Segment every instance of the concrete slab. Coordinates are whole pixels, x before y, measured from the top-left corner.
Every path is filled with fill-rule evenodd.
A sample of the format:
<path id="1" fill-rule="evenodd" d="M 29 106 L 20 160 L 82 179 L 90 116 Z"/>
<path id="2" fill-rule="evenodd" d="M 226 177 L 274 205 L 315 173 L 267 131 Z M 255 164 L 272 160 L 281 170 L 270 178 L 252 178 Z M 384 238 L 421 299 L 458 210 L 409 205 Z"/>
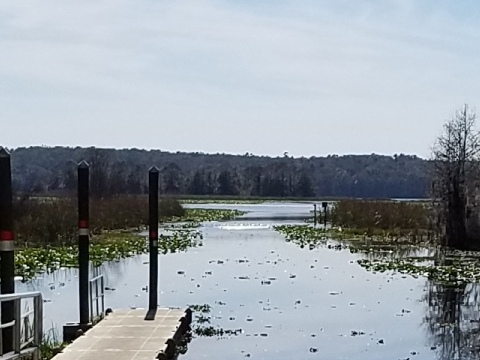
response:
<path id="1" fill-rule="evenodd" d="M 66 347 L 63 352 L 55 356 L 54 360 L 154 360 L 159 351 L 165 350 L 167 339 L 172 338 L 179 325 L 179 321 L 186 313 L 181 309 L 158 309 L 154 321 L 144 320 L 147 310 L 142 308 L 133 310 L 116 310 L 82 336 Z"/>

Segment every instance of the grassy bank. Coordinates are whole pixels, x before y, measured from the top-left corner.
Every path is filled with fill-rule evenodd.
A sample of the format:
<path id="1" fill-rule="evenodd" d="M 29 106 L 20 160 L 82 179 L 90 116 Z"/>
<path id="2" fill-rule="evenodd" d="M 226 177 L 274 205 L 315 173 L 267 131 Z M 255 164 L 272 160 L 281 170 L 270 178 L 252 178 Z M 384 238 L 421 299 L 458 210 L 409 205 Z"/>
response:
<path id="1" fill-rule="evenodd" d="M 284 235 L 286 240 L 302 247 L 314 248 L 326 243 L 327 239 L 345 240 L 356 241 L 360 244 L 358 240 L 365 241 L 370 245 L 390 245 L 394 246 L 407 245 L 424 245 L 435 238 L 432 227 L 432 214 L 428 204 L 419 202 L 383 201 L 357 200 L 340 200 L 327 210 L 327 218 L 331 226 L 326 229 L 309 225 L 287 225 L 274 227 L 276 230 Z M 323 222 L 323 212 L 319 218 L 319 223 Z"/>
<path id="2" fill-rule="evenodd" d="M 395 231 L 402 230 L 425 230 L 429 228 L 430 209 L 428 205 L 424 203 L 414 202 L 351 200 L 341 200 L 333 206 L 328 215 L 330 220 L 334 226 L 340 226 L 351 229 L 361 228 L 362 229 L 381 230 Z"/>
<path id="3" fill-rule="evenodd" d="M 76 198 L 22 198 L 14 201 L 14 227 L 18 245 L 64 245 L 73 244 L 76 240 L 78 215 Z M 116 198 L 102 199 L 91 199 L 90 204 L 90 231 L 94 234 L 100 234 L 105 231 L 124 229 L 141 230 L 148 222 L 148 198 L 139 196 L 125 196 Z M 183 216 L 186 212 L 178 202 L 172 199 L 162 199 L 159 204 L 161 216 L 158 221 L 173 216 Z"/>
<path id="4" fill-rule="evenodd" d="M 293 197 L 295 196 L 286 197 L 248 196 L 218 195 L 179 195 L 177 198 L 183 203 L 254 203 L 260 203 L 270 201 L 274 201 L 279 202 L 283 201 L 296 202 L 311 202 L 334 201 L 338 201 L 346 198 L 336 197 Z"/>
<path id="5" fill-rule="evenodd" d="M 76 244 L 77 236 L 77 223 L 78 219 L 76 198 L 21 198 L 14 201 L 14 227 L 18 246 L 63 246 Z M 127 230 L 138 231 L 144 228 L 148 222 L 148 198 L 144 196 L 123 196 L 123 197 L 104 199 L 92 199 L 90 203 L 90 230 L 93 236 L 107 231 L 118 230 Z M 197 222 L 230 219 L 242 213 L 230 210 L 184 209 L 178 201 L 172 198 L 160 199 L 159 206 L 159 222 L 176 221 L 193 221 Z"/>
<path id="6" fill-rule="evenodd" d="M 419 242 L 432 241 L 435 236 L 433 216 L 433 212 L 429 203 L 423 202 L 388 201 L 366 200 L 350 200 L 337 201 L 327 210 L 327 219 L 331 226 L 330 235 L 334 237 L 347 238 L 360 238 L 371 237 L 388 239 L 392 241 L 408 238 L 411 243 Z M 323 223 L 323 213 L 320 213 L 318 219 L 319 223 Z"/>
<path id="7" fill-rule="evenodd" d="M 346 250 L 359 255 L 358 264 L 366 270 L 373 272 L 385 272 L 398 273 L 415 277 L 424 277 L 437 283 L 449 286 L 462 286 L 469 283 L 480 281 L 480 252 L 465 252 L 437 247 L 431 240 L 435 239 L 431 226 L 431 214 L 429 205 L 424 203 L 385 202 L 345 200 L 338 203 L 328 213 L 332 224 L 332 228 L 315 227 L 311 225 L 284 225 L 275 227 L 275 230 L 284 235 L 286 240 L 302 248 L 313 250 L 320 247 L 336 250 Z"/>
<path id="8" fill-rule="evenodd" d="M 77 224 L 76 208 L 72 199 L 42 199 L 24 199 L 15 205 L 15 227 L 17 234 L 17 247 L 15 263 L 15 274 L 22 277 L 24 281 L 34 278 L 38 273 L 50 272 L 63 268 L 78 267 Z M 124 258 L 148 252 L 147 238 L 138 234 L 145 226 L 148 215 L 148 204 L 143 197 L 126 197 L 113 199 L 92 201 L 91 208 L 91 235 L 90 260 L 95 267 L 109 261 L 119 261 Z M 171 222 L 159 238 L 159 252 L 165 254 L 172 252 L 185 251 L 189 248 L 202 245 L 203 235 L 196 229 L 203 221 L 215 221 L 232 219 L 242 213 L 234 210 L 204 209 L 184 209 L 179 202 L 173 199 L 163 199 L 160 203 L 160 211 L 163 216 L 158 220 Z"/>

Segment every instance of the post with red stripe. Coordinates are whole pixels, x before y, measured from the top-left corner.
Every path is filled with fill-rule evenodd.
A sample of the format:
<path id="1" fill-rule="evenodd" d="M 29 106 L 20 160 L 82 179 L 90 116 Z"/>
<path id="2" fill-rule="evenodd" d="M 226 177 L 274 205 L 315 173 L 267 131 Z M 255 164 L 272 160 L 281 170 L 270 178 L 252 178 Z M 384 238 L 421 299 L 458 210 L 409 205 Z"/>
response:
<path id="1" fill-rule="evenodd" d="M 89 301 L 88 297 L 89 293 L 89 214 L 89 165 L 86 161 L 82 161 L 78 166 L 78 225 L 79 271 L 79 298 L 80 320 L 80 326 L 86 326 L 89 324 Z"/>
<path id="2" fill-rule="evenodd" d="M 151 316 L 147 316 L 147 318 L 153 318 L 158 305 L 158 242 L 159 214 L 158 203 L 159 199 L 158 195 L 159 189 L 159 169 L 155 166 L 149 169 L 149 254 L 150 252 L 149 259 L 150 268 L 149 279 L 149 312 Z"/>
<path id="3" fill-rule="evenodd" d="M 1 285 L 1 294 L 10 294 L 15 292 L 14 275 L 14 243 L 13 220 L 12 186 L 11 171 L 11 160 L 10 153 L 4 148 L 0 146 L 0 257 L 1 269 L 0 273 Z M 8 323 L 14 320 L 14 311 L 13 302 L 3 302 L 1 310 L 1 320 L 2 324 Z M 9 327 L 2 331 L 3 354 L 13 350 L 13 328 Z"/>

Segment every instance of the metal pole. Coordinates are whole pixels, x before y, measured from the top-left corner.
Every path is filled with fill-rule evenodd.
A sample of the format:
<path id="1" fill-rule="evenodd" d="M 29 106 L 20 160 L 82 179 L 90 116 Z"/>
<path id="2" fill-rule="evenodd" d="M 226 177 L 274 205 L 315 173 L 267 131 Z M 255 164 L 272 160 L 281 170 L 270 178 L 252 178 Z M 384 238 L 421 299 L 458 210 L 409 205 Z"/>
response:
<path id="1" fill-rule="evenodd" d="M 159 220 L 158 201 L 159 168 L 153 166 L 149 171 L 149 249 L 150 257 L 149 262 L 150 266 L 149 283 L 149 310 L 156 310 L 158 305 L 158 224 Z"/>
<path id="2" fill-rule="evenodd" d="M 317 224 L 317 206 L 318 205 L 314 204 L 314 224 L 315 228 Z"/>
<path id="3" fill-rule="evenodd" d="M 12 180 L 11 179 L 11 157 L 9 152 L 4 148 L 0 146 L 0 258 L 1 268 L 0 275 L 1 285 L 0 289 L 2 294 L 11 294 L 15 292 L 14 273 L 14 243 L 13 220 Z M 14 321 L 14 301 L 2 302 L 1 313 L 1 320 L 2 324 L 8 323 Z M 2 330 L 3 353 L 7 353 L 13 350 L 13 326 Z"/>
<path id="4" fill-rule="evenodd" d="M 79 231 L 78 235 L 79 257 L 79 297 L 80 319 L 80 325 L 88 325 L 90 320 L 89 317 L 89 238 L 89 166 L 87 162 L 83 161 L 78 165 L 78 227 Z"/>
<path id="5" fill-rule="evenodd" d="M 328 202 L 322 202 L 322 206 L 324 210 L 324 227 L 326 230 L 327 220 L 327 212 Z"/>

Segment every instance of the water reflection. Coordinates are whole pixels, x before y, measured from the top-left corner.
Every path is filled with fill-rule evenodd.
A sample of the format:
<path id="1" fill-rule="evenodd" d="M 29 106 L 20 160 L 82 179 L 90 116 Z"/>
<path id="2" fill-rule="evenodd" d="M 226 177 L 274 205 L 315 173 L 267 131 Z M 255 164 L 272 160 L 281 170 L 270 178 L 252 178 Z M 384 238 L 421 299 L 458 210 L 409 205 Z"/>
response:
<path id="1" fill-rule="evenodd" d="M 428 336 L 432 349 L 435 349 L 439 360 L 463 359 L 463 360 L 480 358 L 480 334 L 479 321 L 480 317 L 479 306 L 480 284 L 472 284 L 456 286 L 449 286 L 428 282 L 426 294 L 424 299 L 428 306 L 423 320 L 428 331 Z"/>
<path id="2" fill-rule="evenodd" d="M 351 241 L 347 243 L 352 252 L 362 254 L 367 259 L 372 261 L 377 260 L 389 260 L 409 258 L 415 258 L 429 260 L 433 260 L 437 253 L 436 249 L 432 248 L 408 245 L 399 245 L 391 244 L 373 245 L 367 242 Z"/>
<path id="3" fill-rule="evenodd" d="M 465 360 L 480 359 L 480 284 L 475 283 L 456 285 L 446 285 L 427 280 L 423 300 L 427 306 L 423 322 L 427 330 L 427 337 L 431 350 L 434 351 L 438 360 L 450 360 L 454 359 Z M 367 244 L 355 244 L 355 250 L 369 260 L 395 260 L 409 258 L 415 258 L 436 266 L 445 266 L 452 265 L 454 258 L 448 256 L 444 249 L 434 248 L 386 245 L 373 247 Z M 462 259 L 478 259 L 478 254 L 471 254 L 467 257 L 463 254 Z"/>

